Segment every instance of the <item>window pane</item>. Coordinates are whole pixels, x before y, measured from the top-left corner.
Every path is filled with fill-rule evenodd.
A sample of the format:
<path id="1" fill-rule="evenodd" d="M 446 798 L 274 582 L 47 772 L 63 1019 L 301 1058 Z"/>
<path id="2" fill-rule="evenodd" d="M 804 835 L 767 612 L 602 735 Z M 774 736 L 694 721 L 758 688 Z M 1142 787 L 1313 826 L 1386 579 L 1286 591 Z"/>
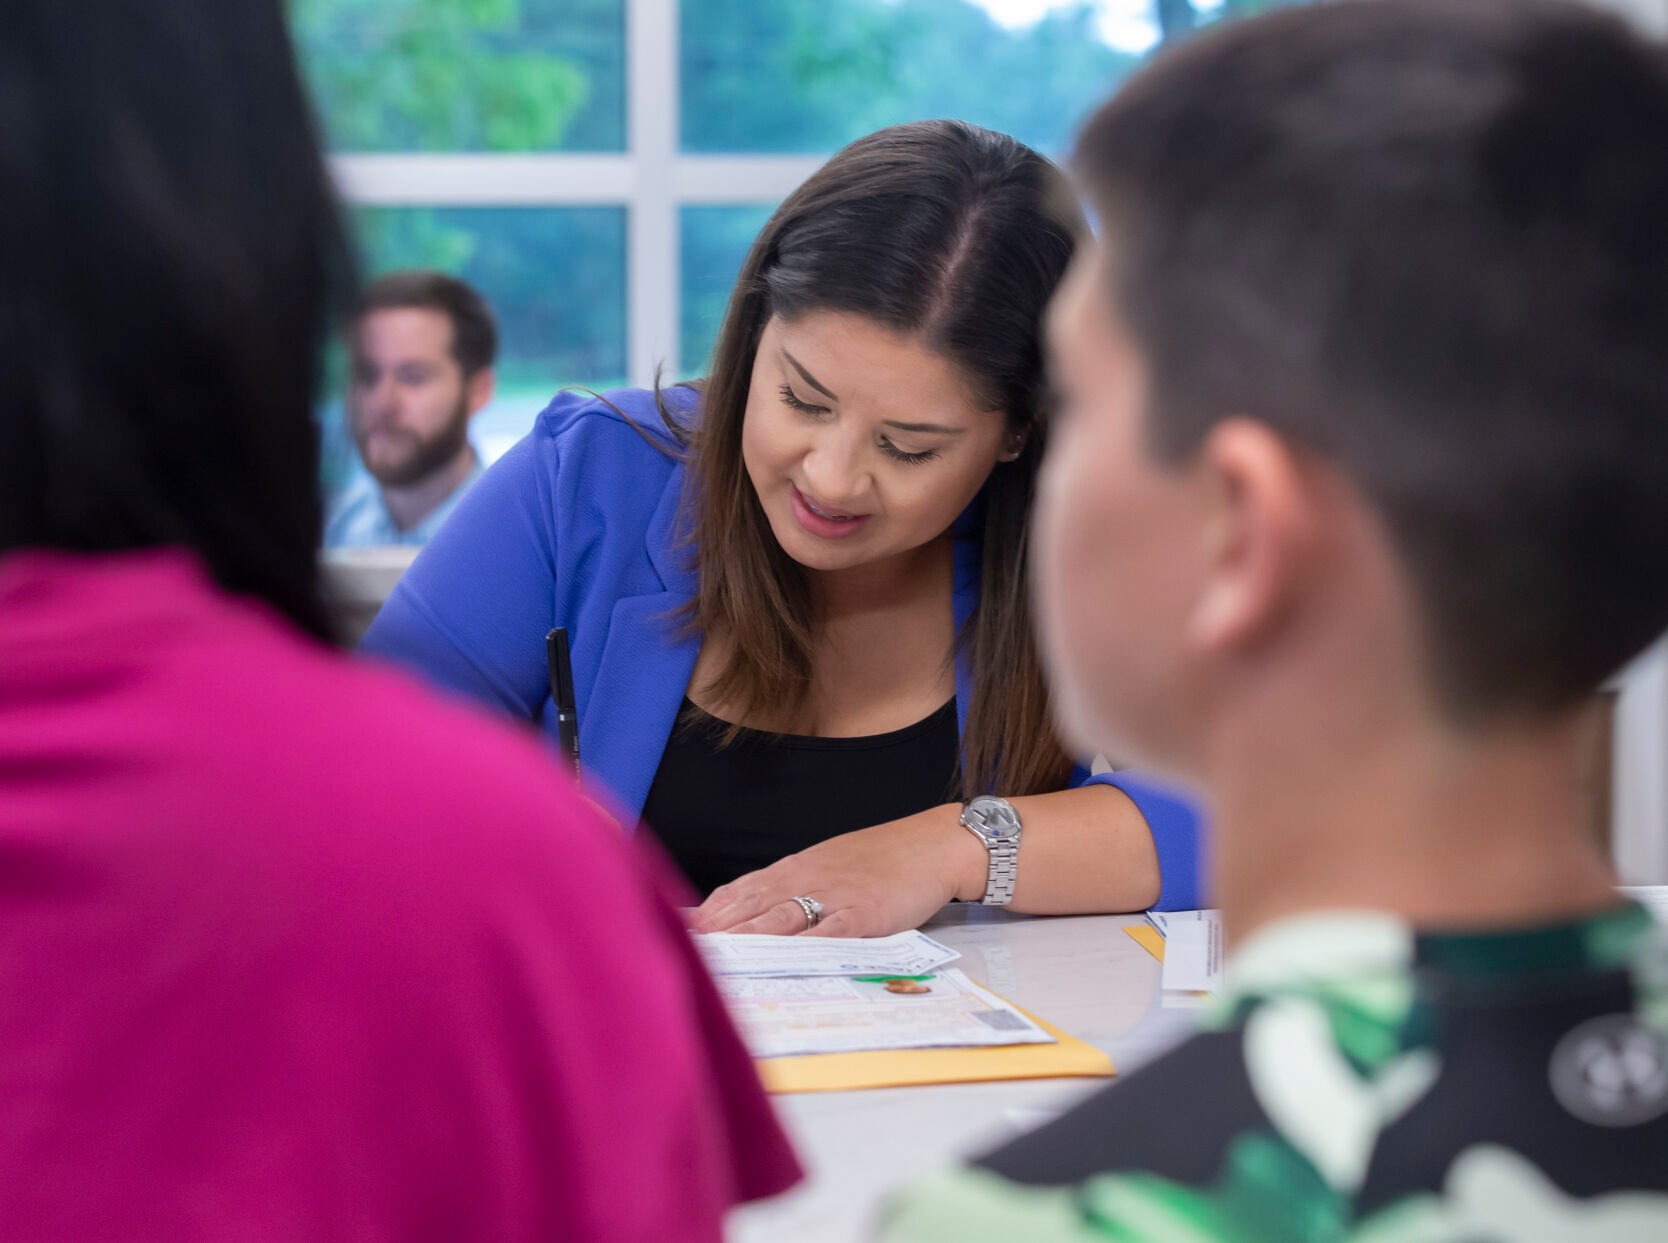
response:
<path id="1" fill-rule="evenodd" d="M 348 152 L 528 151 L 621 151 L 625 144 L 625 57 L 624 0 L 290 0 L 293 33 L 332 150 Z"/>
<path id="2" fill-rule="evenodd" d="M 1063 153 L 1084 117 L 1165 37 L 1177 38 L 1210 21 L 1304 0 L 948 0 L 682 0 L 681 142 L 691 152 L 825 152 L 888 124 L 932 117 L 957 117 L 1009 133 L 1051 155 Z"/>
<path id="3" fill-rule="evenodd" d="M 737 274 L 751 244 L 773 210 L 773 204 L 684 207 L 680 212 L 681 269 L 680 278 L 680 376 L 703 375 Z"/>
<path id="4" fill-rule="evenodd" d="M 492 306 L 501 328 L 496 396 L 472 421 L 472 439 L 487 460 L 493 460 L 529 430 L 535 415 L 561 386 L 601 387 L 621 385 L 626 374 L 625 250 L 626 217 L 624 208 L 365 208 L 354 213 L 366 278 L 397 269 L 428 266 L 470 282 Z M 325 485 L 330 492 L 340 488 L 359 468 L 342 416 L 339 390 L 325 413 Z"/>

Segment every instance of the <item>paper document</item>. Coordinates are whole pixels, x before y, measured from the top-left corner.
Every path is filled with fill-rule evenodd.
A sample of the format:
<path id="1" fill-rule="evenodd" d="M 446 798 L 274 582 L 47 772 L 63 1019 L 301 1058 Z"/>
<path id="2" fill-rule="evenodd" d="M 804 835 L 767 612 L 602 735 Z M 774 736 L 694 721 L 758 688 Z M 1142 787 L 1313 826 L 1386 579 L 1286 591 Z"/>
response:
<path id="1" fill-rule="evenodd" d="M 936 973 L 929 979 L 885 982 L 833 977 L 764 978 L 729 975 L 720 977 L 717 984 L 753 1056 L 760 1059 L 877 1050 L 972 1047 L 1054 1043 L 1055 1038 L 1015 1007 L 953 970 Z"/>
<path id="2" fill-rule="evenodd" d="M 1162 973 L 1162 986 L 1168 990 L 1216 991 L 1221 985 L 1222 934 L 1220 921 L 1213 920 L 1174 924 L 1166 938 L 1166 950 Z"/>
<path id="3" fill-rule="evenodd" d="M 1038 1024 L 1056 1039 L 1054 1044 L 1041 1044 L 869 1051 L 774 1058 L 755 1062 L 768 1091 L 779 1093 L 848 1091 L 902 1086 L 1071 1077 L 1105 1077 L 1116 1073 L 1106 1053 L 1037 1019 Z"/>
<path id="4" fill-rule="evenodd" d="M 1179 923 L 1220 920 L 1220 911 L 1214 907 L 1200 910 L 1170 911 L 1146 911 L 1145 916 L 1146 920 L 1161 933 L 1167 935 L 1173 925 Z"/>
<path id="5" fill-rule="evenodd" d="M 1147 913 L 1147 918 L 1165 937 L 1161 986 L 1166 990 L 1215 991 L 1220 988 L 1223 957 L 1222 928 L 1219 909 Z"/>
<path id="6" fill-rule="evenodd" d="M 716 933 L 694 935 L 693 939 L 709 970 L 716 976 L 781 977 L 875 975 L 913 975 L 929 973 L 960 957 L 959 953 L 915 930 L 877 938 L 845 938 Z"/>
<path id="7" fill-rule="evenodd" d="M 1668 925 L 1668 884 L 1654 886 L 1621 886 L 1617 888 L 1620 894 L 1644 907 L 1662 924 Z"/>

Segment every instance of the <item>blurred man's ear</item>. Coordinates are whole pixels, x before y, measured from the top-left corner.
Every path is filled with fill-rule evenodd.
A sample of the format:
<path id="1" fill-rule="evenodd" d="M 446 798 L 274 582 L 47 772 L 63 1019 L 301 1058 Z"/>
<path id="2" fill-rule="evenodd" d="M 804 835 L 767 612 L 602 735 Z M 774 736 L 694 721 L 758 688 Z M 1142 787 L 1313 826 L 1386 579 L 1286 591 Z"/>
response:
<path id="1" fill-rule="evenodd" d="M 1197 648 L 1219 652 L 1248 648 L 1278 628 L 1293 603 L 1313 547 L 1319 515 L 1315 512 L 1301 461 L 1291 444 L 1263 423 L 1247 418 L 1230 418 L 1217 425 L 1206 437 L 1196 458 L 1210 481 L 1213 508 L 1204 527 L 1204 578 L 1188 623 L 1189 640 Z"/>
<path id="2" fill-rule="evenodd" d="M 495 369 L 491 366 L 482 368 L 469 377 L 466 383 L 466 401 L 468 412 L 472 416 L 490 402 L 495 392 Z"/>

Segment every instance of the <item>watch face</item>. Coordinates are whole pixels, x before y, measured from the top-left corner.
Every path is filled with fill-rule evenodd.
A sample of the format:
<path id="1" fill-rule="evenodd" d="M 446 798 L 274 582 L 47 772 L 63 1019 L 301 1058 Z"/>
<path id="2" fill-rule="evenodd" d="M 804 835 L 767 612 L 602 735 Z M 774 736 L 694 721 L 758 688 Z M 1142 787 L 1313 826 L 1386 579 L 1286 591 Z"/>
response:
<path id="1" fill-rule="evenodd" d="M 967 810 L 968 818 L 974 820 L 982 832 L 993 840 L 1000 841 L 1018 837 L 1021 826 L 1018 817 L 1011 805 L 1004 800 L 989 796 L 979 796 L 970 803 Z"/>

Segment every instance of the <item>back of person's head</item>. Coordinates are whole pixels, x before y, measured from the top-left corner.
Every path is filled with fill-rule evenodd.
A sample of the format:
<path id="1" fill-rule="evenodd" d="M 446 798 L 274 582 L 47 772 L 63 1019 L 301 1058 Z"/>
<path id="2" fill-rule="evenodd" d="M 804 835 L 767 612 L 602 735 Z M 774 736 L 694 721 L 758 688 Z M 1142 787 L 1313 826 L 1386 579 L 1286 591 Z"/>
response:
<path id="1" fill-rule="evenodd" d="M 1027 520 L 1046 431 L 1041 314 L 1070 263 L 1078 229 L 1065 176 L 1043 156 L 1009 136 L 958 121 L 938 120 L 891 126 L 847 145 L 782 203 L 756 239 L 741 269 L 704 383 L 696 475 L 702 487 L 696 534 L 703 560 L 703 621 L 743 635 L 737 649 L 765 652 L 754 672 L 732 682 L 745 702 L 793 702 L 810 670 L 804 624 L 809 610 L 800 570 L 776 544 L 742 463 L 742 425 L 761 337 L 772 317 L 791 322 L 820 311 L 861 316 L 951 362 L 977 407 L 1003 419 L 1026 447 L 1015 460 L 999 463 L 983 489 L 983 592 L 970 639 L 975 688 L 964 739 L 964 785 L 974 793 L 997 785 L 1011 793 L 1055 788 L 1071 766 L 1052 731 L 1026 600 Z M 747 618 L 763 615 L 781 619 L 752 642 Z"/>
<path id="2" fill-rule="evenodd" d="M 483 297 L 468 283 L 442 272 L 418 269 L 392 272 L 367 283 L 360 297 L 355 322 L 376 311 L 399 309 L 427 310 L 446 315 L 452 327 L 452 355 L 466 378 L 494 365 L 498 347 L 498 331 L 495 316 Z"/>
<path id="3" fill-rule="evenodd" d="M 1104 223 L 1111 302 L 1149 368 L 1146 438 L 1160 460 L 1183 462 L 1226 417 L 1248 416 L 1341 470 L 1380 515 L 1412 589 L 1435 694 L 1457 724 L 1557 713 L 1578 703 L 1668 625 L 1668 61 L 1619 22 L 1581 5 L 1550 0 L 1349 0 L 1269 16 L 1205 35 L 1147 70 L 1088 123 L 1075 162 Z"/>
<path id="4" fill-rule="evenodd" d="M 197 552 L 222 587 L 266 600 L 308 631 L 327 632 L 314 566 L 320 523 L 313 402 L 320 347 L 350 290 L 350 266 L 330 186 L 291 52 L 280 0 L 169 0 L 101 7 L 96 15 L 58 0 L 9 0 L 0 57 L 5 119 L 0 135 L 0 551 L 23 546 L 93 552 L 175 545 Z"/>

